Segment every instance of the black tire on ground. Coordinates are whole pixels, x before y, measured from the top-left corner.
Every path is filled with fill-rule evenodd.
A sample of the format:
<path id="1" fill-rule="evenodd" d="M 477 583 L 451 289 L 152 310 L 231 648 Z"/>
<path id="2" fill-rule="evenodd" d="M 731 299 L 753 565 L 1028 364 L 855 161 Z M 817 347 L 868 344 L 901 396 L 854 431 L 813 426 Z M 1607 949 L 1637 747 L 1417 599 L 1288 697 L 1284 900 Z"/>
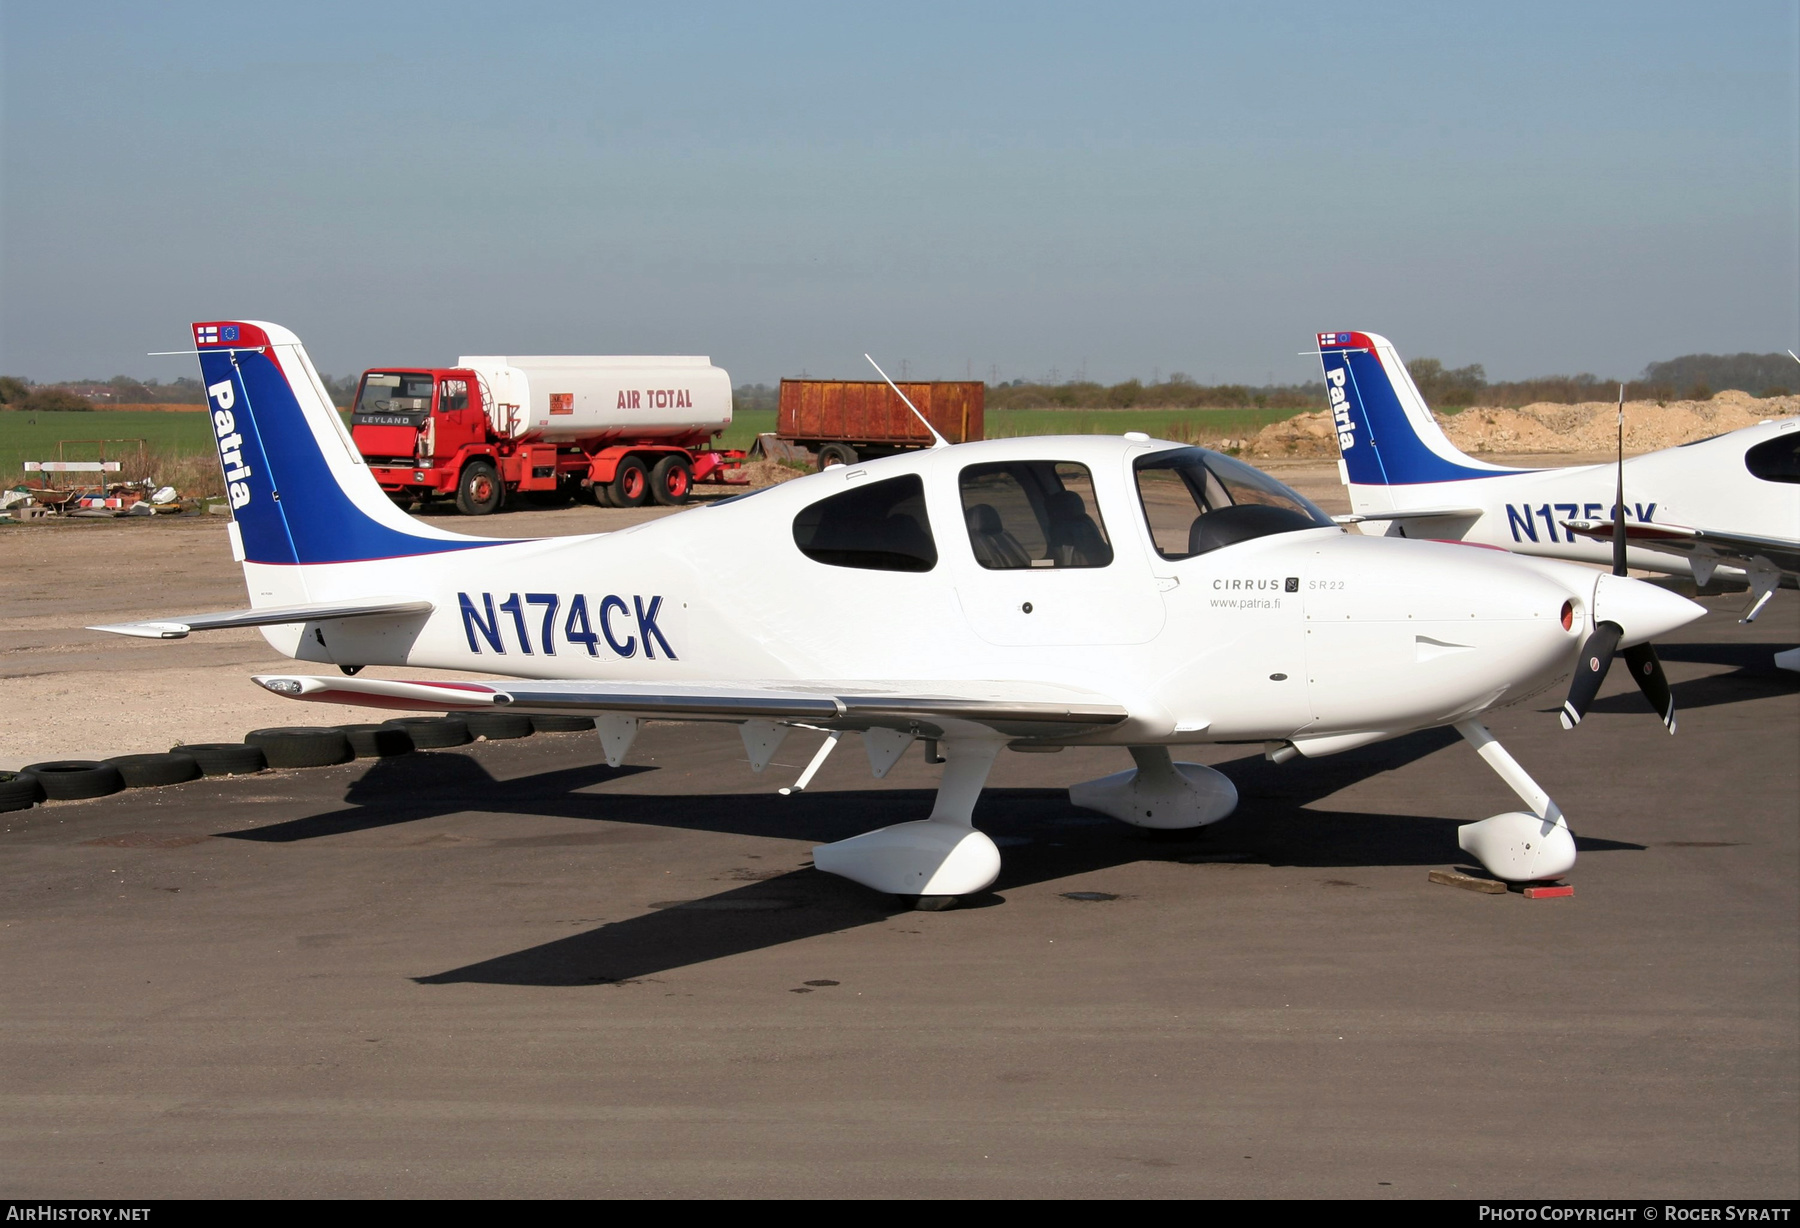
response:
<path id="1" fill-rule="evenodd" d="M 158 787 L 193 780 L 203 775 L 199 765 L 192 755 L 176 751 L 162 753 L 137 754 L 112 757 L 105 761 L 118 769 L 127 788 Z"/>
<path id="2" fill-rule="evenodd" d="M 407 729 L 389 724 L 368 723 L 347 725 L 339 727 L 349 741 L 356 758 L 376 758 L 394 756 L 410 753 L 416 748 Z"/>
<path id="3" fill-rule="evenodd" d="M 28 773 L 0 771 L 0 812 L 27 809 L 45 798 L 41 784 L 36 777 Z"/>
<path id="4" fill-rule="evenodd" d="M 595 483 L 589 488 L 589 493 L 596 507 L 609 508 L 615 506 L 612 500 L 611 483 Z"/>
<path id="5" fill-rule="evenodd" d="M 592 732 L 595 727 L 593 718 L 562 714 L 534 714 L 530 717 L 535 733 Z"/>
<path id="6" fill-rule="evenodd" d="M 49 800 L 79 800 L 109 795 L 125 789 L 125 783 L 118 769 L 109 764 L 97 761 L 69 760 L 65 761 L 50 761 L 27 765 L 23 771 L 35 777 Z"/>
<path id="7" fill-rule="evenodd" d="M 260 747 L 269 768 L 290 769 L 316 767 L 348 762 L 355 757 L 347 736 L 337 727 L 273 727 L 250 732 L 245 737 L 245 744 Z"/>
<path id="8" fill-rule="evenodd" d="M 473 737 L 491 740 L 504 740 L 531 736 L 534 732 L 531 716 L 524 714 L 500 711 L 465 712 L 462 717 Z"/>
<path id="9" fill-rule="evenodd" d="M 188 755 L 194 758 L 205 776 L 217 776 L 255 773 L 267 766 L 261 747 L 239 743 L 184 744 L 171 749 L 173 752 Z"/>
<path id="10" fill-rule="evenodd" d="M 464 469 L 459 480 L 456 498 L 457 509 L 464 515 L 488 515 L 500 509 L 504 499 L 504 487 L 494 466 L 485 460 L 477 460 L 469 463 Z"/>
<path id="11" fill-rule="evenodd" d="M 691 497 L 694 480 L 692 467 L 681 455 L 669 454 L 658 460 L 651 474 L 650 485 L 656 503 L 665 506 L 684 506 Z"/>
<path id="12" fill-rule="evenodd" d="M 613 506 L 623 508 L 634 508 L 642 505 L 650 498 L 651 486 L 649 475 L 642 461 L 634 457 L 627 457 L 618 463 L 610 490 Z"/>
<path id="13" fill-rule="evenodd" d="M 444 748 L 463 745 L 472 741 L 467 722 L 460 716 L 447 716 L 435 717 L 415 717 L 397 718 L 386 723 L 406 730 L 412 738 L 415 747 L 419 749 Z"/>
<path id="14" fill-rule="evenodd" d="M 855 465 L 858 459 L 856 450 L 850 444 L 830 443 L 821 447 L 818 454 L 817 467 L 819 471 L 839 465 Z"/>

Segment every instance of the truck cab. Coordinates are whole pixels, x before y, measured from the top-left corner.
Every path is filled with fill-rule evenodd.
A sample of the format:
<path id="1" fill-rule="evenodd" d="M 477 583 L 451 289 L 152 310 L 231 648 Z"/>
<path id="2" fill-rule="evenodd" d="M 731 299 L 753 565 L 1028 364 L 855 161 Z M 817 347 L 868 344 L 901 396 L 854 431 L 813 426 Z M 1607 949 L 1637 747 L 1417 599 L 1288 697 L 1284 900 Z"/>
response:
<path id="1" fill-rule="evenodd" d="M 556 490 L 558 479 L 555 447 L 546 448 L 547 458 L 531 456 L 532 448 L 494 432 L 481 381 L 474 371 L 461 368 L 374 369 L 364 373 L 351 409 L 351 438 L 388 495 L 405 507 L 420 498 L 453 495 L 464 514 L 486 514 L 502 507 L 508 488 Z M 520 482 L 519 451 L 525 451 L 526 479 Z M 548 470 L 534 476 L 530 470 Z"/>

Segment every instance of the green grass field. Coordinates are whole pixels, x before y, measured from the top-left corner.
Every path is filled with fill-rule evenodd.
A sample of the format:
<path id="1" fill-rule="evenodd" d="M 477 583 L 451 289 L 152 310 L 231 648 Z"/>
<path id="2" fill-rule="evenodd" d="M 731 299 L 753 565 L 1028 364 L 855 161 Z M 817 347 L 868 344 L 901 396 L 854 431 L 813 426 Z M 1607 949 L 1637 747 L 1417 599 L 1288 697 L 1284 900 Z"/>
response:
<path id="1" fill-rule="evenodd" d="M 145 439 L 148 451 L 192 455 L 207 454 L 212 437 L 207 416 L 199 412 L 159 411 L 126 412 L 101 410 L 85 413 L 32 413 L 0 410 L 0 487 L 24 481 L 24 461 L 58 459 L 58 441 L 65 441 L 64 460 L 91 460 L 100 455 L 100 445 L 73 441 Z M 991 411 L 987 416 L 987 436 L 993 438 L 1041 434 L 1117 434 L 1139 430 L 1155 437 L 1179 439 L 1241 437 L 1293 415 L 1295 411 L 1270 409 L 1103 410 L 1029 410 Z M 723 448 L 747 448 L 758 434 L 775 430 L 776 410 L 741 410 L 718 443 Z M 107 443 L 106 455 L 114 458 L 136 448 L 134 444 Z"/>
<path id="2" fill-rule="evenodd" d="M 1148 410 L 996 410 L 985 414 L 987 438 L 1066 434 L 1120 434 L 1138 430 L 1157 438 L 1185 440 L 1249 436 L 1269 424 L 1290 418 L 1300 411 L 1288 409 L 1156 409 Z M 758 433 L 775 431 L 775 410 L 744 410 L 736 414 L 731 428 L 722 436 L 720 447 L 747 449 Z"/>
<path id="3" fill-rule="evenodd" d="M 24 461 L 58 460 L 58 441 L 69 441 L 62 450 L 62 460 L 96 460 L 101 454 L 101 445 L 74 441 L 145 439 L 147 451 L 182 454 L 204 454 L 210 450 L 212 436 L 209 417 L 201 412 L 152 411 L 32 412 L 0 410 L 0 486 L 10 487 L 25 480 Z M 136 443 L 106 443 L 105 454 L 109 459 L 135 454 Z"/>

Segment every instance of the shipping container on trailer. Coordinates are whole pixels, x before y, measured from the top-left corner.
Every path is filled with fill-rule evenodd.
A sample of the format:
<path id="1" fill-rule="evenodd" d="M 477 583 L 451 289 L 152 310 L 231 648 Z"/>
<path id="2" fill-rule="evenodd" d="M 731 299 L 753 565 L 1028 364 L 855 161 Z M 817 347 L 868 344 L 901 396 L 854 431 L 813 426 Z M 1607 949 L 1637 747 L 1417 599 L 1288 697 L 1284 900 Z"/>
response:
<path id="1" fill-rule="evenodd" d="M 815 450 L 819 469 L 929 446 L 934 442 L 924 426 L 887 384 L 879 381 L 784 379 L 781 383 L 776 435 L 781 440 Z M 984 438 L 985 385 L 978 381 L 898 382 L 905 395 L 945 438 L 955 444 Z"/>
<path id="2" fill-rule="evenodd" d="M 619 506 L 686 503 L 696 481 L 739 483 L 744 453 L 706 447 L 732 423 L 730 377 L 702 356 L 463 356 L 453 368 L 382 367 L 364 372 L 352 410 L 351 435 L 383 488 L 400 504 L 451 496 L 465 515 L 495 512 L 515 493 L 552 498 L 588 491 L 601 503 Z"/>

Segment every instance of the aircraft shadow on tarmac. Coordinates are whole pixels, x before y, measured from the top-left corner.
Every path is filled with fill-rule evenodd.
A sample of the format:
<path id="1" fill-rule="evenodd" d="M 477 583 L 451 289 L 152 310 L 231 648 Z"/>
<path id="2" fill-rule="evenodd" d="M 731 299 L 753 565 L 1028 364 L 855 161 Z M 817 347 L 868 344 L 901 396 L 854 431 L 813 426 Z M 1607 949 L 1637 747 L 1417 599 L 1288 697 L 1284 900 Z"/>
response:
<path id="1" fill-rule="evenodd" d="M 1003 847 L 1003 873 L 992 889 L 963 907 L 993 906 L 1013 889 L 1147 860 L 1348 868 L 1381 865 L 1436 865 L 1459 859 L 1454 830 L 1465 820 L 1305 809 L 1309 804 L 1377 774 L 1402 768 L 1460 740 L 1449 731 L 1432 729 L 1318 762 L 1277 767 L 1256 754 L 1218 765 L 1237 783 L 1242 801 L 1236 816 L 1194 833 L 1145 833 L 1071 806 L 1063 789 L 994 788 L 982 794 L 975 821 Z M 931 807 L 930 790 L 909 789 L 687 796 L 576 791 L 655 769 L 585 765 L 499 782 L 467 755 L 440 752 L 381 761 L 350 787 L 341 810 L 226 834 L 232 838 L 276 843 L 313 839 L 468 811 L 533 814 L 824 842 L 921 816 Z M 888 919 L 901 908 L 897 901 L 806 867 L 699 899 L 657 902 L 643 915 L 418 979 L 419 983 L 569 986 L 613 983 Z M 1638 850 L 1642 845 L 1578 837 L 1581 851 Z"/>

